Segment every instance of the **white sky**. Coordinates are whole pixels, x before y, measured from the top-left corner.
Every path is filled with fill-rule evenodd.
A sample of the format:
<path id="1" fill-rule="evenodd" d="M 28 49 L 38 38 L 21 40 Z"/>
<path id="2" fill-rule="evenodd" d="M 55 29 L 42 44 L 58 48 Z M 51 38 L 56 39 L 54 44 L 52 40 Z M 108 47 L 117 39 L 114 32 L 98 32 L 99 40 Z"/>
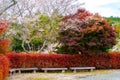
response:
<path id="1" fill-rule="evenodd" d="M 88 10 L 93 13 L 98 13 L 103 16 L 107 17 L 112 16 L 118 17 L 119 16 L 120 18 L 120 0 L 80 0 L 78 1 L 82 3 L 83 2 L 86 4 L 82 7 L 84 7 Z"/>

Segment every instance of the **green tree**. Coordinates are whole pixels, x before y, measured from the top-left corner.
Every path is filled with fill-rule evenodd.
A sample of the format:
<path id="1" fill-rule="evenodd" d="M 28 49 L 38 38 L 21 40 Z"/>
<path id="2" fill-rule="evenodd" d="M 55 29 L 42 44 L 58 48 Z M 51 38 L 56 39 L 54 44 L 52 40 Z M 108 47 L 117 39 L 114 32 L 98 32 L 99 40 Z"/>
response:
<path id="1" fill-rule="evenodd" d="M 30 18 L 24 19 L 26 20 L 21 23 L 23 24 L 13 23 L 7 35 L 8 36 L 12 39 L 12 49 L 16 51 L 27 51 L 25 52 L 32 51 L 37 51 L 39 52 L 45 50 L 43 49 L 48 49 L 48 47 L 49 45 L 57 42 L 56 39 L 58 28 L 58 24 L 60 20 L 60 17 L 59 16 L 55 16 L 55 14 L 51 15 L 53 16 L 48 16 L 44 14 L 42 14 L 34 16 L 34 18 Z"/>
<path id="2" fill-rule="evenodd" d="M 113 25 L 115 29 L 117 34 L 117 38 L 116 39 L 118 43 L 111 49 L 109 50 L 112 51 L 120 51 L 120 18 L 118 17 L 108 17 L 110 18 L 106 18 L 111 24 L 112 25 Z"/>

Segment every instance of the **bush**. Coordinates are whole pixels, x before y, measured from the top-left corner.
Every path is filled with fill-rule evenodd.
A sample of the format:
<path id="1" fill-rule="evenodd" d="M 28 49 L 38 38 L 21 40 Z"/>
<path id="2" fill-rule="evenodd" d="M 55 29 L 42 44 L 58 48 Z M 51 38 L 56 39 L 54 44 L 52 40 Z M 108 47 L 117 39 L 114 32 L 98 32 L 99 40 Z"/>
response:
<path id="1" fill-rule="evenodd" d="M 5 80 L 5 79 L 8 74 L 9 70 L 9 61 L 4 55 L 0 54 L 0 80 Z"/>
<path id="2" fill-rule="evenodd" d="M 11 68 L 12 68 L 31 67 L 46 68 L 55 67 L 53 68 L 62 67 L 80 67 L 93 66 L 97 68 L 98 69 L 120 69 L 120 53 L 116 52 L 111 52 L 113 53 L 108 54 L 110 53 L 102 54 L 78 54 L 74 55 L 66 54 L 20 54 L 16 53 L 12 54 L 7 54 L 8 59 L 9 57 L 10 63 Z"/>
<path id="3" fill-rule="evenodd" d="M 60 23 L 60 28 L 59 35 L 58 39 L 61 44 L 61 47 L 58 48 L 58 52 L 63 53 L 80 53 L 78 52 L 85 53 L 99 53 L 106 52 L 116 44 L 116 32 L 112 26 L 110 26 L 110 24 L 103 18 L 99 15 L 98 14 L 94 14 L 94 15 L 83 9 L 79 9 L 75 14 L 72 14 L 64 17 L 62 21 Z"/>

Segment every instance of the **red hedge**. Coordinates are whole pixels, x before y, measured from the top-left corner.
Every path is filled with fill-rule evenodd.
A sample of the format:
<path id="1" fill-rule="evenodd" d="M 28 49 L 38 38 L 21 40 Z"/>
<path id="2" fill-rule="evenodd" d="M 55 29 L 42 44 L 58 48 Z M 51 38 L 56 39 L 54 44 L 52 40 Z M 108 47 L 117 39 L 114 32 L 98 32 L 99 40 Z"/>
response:
<path id="1" fill-rule="evenodd" d="M 0 80 L 5 80 L 5 78 L 8 74 L 9 68 L 9 61 L 8 60 L 4 55 L 0 54 Z"/>
<path id="2" fill-rule="evenodd" d="M 120 67 L 120 54 L 117 53 L 117 55 L 114 51 L 114 53 L 108 54 L 85 54 L 77 55 L 61 54 L 14 54 L 16 53 L 12 54 L 7 54 L 7 56 L 10 60 L 11 64 L 10 63 L 11 68 L 29 67 L 39 67 L 37 68 L 46 67 L 71 67 L 75 66 L 73 67 L 88 66 L 94 66 L 98 69 L 119 69 Z"/>

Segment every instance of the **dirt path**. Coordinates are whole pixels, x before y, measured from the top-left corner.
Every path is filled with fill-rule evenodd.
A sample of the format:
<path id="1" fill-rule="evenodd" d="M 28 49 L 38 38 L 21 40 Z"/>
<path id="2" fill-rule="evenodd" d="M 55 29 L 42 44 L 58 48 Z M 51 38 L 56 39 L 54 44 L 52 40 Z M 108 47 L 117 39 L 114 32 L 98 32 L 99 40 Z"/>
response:
<path id="1" fill-rule="evenodd" d="M 80 78 L 86 77 L 92 75 L 90 74 L 70 74 L 56 73 L 26 73 L 28 74 L 22 73 L 24 74 L 16 74 L 11 76 L 6 79 L 9 80 L 31 80 L 36 78 L 36 80 L 38 79 L 39 80 L 39 78 L 43 78 L 47 78 L 51 80 L 80 80 Z M 48 79 L 46 79 L 46 80 L 47 80 Z"/>
<path id="2" fill-rule="evenodd" d="M 108 79 L 113 80 L 119 80 L 120 78 L 120 70 L 108 70 L 110 71 L 106 70 L 108 71 L 104 70 L 106 71 L 98 71 L 90 72 L 86 72 L 72 73 L 73 72 L 67 73 L 29 73 L 15 74 L 7 78 L 7 80 L 99 80 L 97 79 L 102 80 L 110 80 Z"/>

